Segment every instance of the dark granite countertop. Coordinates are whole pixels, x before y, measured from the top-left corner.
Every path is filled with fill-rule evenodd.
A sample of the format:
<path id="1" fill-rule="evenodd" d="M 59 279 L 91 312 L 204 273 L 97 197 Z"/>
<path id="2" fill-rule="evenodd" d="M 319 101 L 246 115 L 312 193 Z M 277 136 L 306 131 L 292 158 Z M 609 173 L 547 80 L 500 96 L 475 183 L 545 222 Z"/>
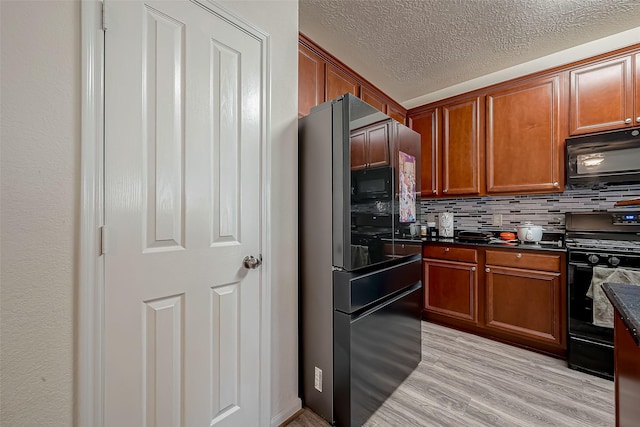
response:
<path id="1" fill-rule="evenodd" d="M 566 252 L 566 248 L 564 245 L 564 235 L 561 233 L 545 233 L 541 240 L 545 242 L 553 242 L 553 244 L 541 244 L 517 242 L 509 242 L 498 239 L 499 232 L 492 232 L 496 238 L 492 239 L 490 242 L 484 241 L 471 241 L 467 239 L 457 239 L 458 232 L 456 232 L 454 238 L 439 238 L 435 240 L 423 239 L 426 244 L 445 244 L 449 245 L 454 244 L 473 246 L 504 248 L 522 250 L 537 250 Z"/>
<path id="2" fill-rule="evenodd" d="M 621 315 L 622 319 L 636 343 L 640 348 L 640 286 L 627 284 L 609 283 L 604 283 L 602 287 L 612 304 Z"/>
<path id="3" fill-rule="evenodd" d="M 424 240 L 424 244 L 446 244 L 450 245 L 453 244 L 457 245 L 476 246 L 499 248 L 515 249 L 520 250 L 539 250 L 561 252 L 566 252 L 566 247 L 548 244 L 520 243 L 494 242 L 496 243 L 482 242 L 477 242 L 461 241 L 457 239 L 446 239 L 442 238 L 437 240 Z"/>
<path id="4" fill-rule="evenodd" d="M 564 245 L 564 235 L 560 233 L 543 234 L 543 241 L 554 242 L 554 244 L 540 244 L 516 242 L 510 242 L 502 241 L 498 239 L 494 239 L 490 242 L 482 241 L 472 241 L 463 239 L 461 240 L 456 237 L 452 238 L 439 238 L 435 240 L 429 239 L 424 236 L 409 236 L 395 237 L 394 240 L 397 243 L 451 245 L 480 246 L 485 247 L 504 248 L 522 250 L 539 250 L 561 252 L 566 252 L 566 248 Z M 381 240 L 391 242 L 391 239 L 383 239 Z M 496 237 L 500 232 L 493 232 Z M 560 246 L 556 243 L 560 241 Z"/>

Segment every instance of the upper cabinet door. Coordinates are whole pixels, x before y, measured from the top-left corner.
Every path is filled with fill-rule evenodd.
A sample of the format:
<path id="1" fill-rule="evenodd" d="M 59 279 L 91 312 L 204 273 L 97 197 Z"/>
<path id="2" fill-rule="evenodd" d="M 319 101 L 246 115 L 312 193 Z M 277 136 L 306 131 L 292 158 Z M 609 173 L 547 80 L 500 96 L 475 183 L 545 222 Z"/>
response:
<path id="1" fill-rule="evenodd" d="M 541 192 L 562 191 L 560 183 L 563 169 L 562 143 L 560 127 L 561 120 L 560 111 L 560 75 L 530 81 L 520 85 L 488 94 L 486 98 L 486 185 L 488 193 Z"/>
<path id="2" fill-rule="evenodd" d="M 442 107 L 442 191 L 442 195 L 481 194 L 481 175 L 482 171 L 484 143 L 483 136 L 483 122 L 481 118 L 484 97 L 475 97 L 470 99 L 462 100 Z"/>
<path id="3" fill-rule="evenodd" d="M 387 112 L 387 106 L 386 101 L 373 91 L 363 86 L 361 88 L 361 99 L 370 105 L 374 107 L 380 111 L 386 114 Z"/>
<path id="4" fill-rule="evenodd" d="M 299 79 L 298 83 L 299 87 L 298 98 L 298 118 L 309 114 L 311 108 L 325 101 L 324 96 L 325 74 L 325 63 L 320 57 L 310 50 L 300 44 L 298 45 L 299 53 L 298 57 L 299 61 Z"/>
<path id="5" fill-rule="evenodd" d="M 352 170 L 363 169 L 367 167 L 367 158 L 366 154 L 367 146 L 367 134 L 366 130 L 360 130 L 352 133 L 350 139 L 350 156 L 351 168 Z"/>
<path id="6" fill-rule="evenodd" d="M 438 192 L 439 175 L 440 171 L 439 164 L 439 124 L 440 108 L 434 108 L 432 109 L 409 116 L 409 127 L 420 134 L 421 138 L 421 194 L 423 197 L 436 196 Z"/>
<path id="7" fill-rule="evenodd" d="M 350 93 L 355 96 L 359 96 L 359 90 L 360 88 L 358 82 L 352 77 L 331 64 L 326 64 L 326 100 L 332 100 L 346 93 Z"/>
<path id="8" fill-rule="evenodd" d="M 385 166 L 389 164 L 389 128 L 387 123 L 374 126 L 367 131 L 368 135 L 368 167 L 372 167 Z"/>
<path id="9" fill-rule="evenodd" d="M 403 124 L 404 125 L 406 125 L 406 110 L 403 109 L 391 103 L 387 103 L 387 109 L 386 114 L 393 119 Z"/>
<path id="10" fill-rule="evenodd" d="M 387 122 L 384 122 L 353 131 L 350 137 L 350 155 L 351 169 L 354 170 L 372 167 L 386 166 L 390 164 L 389 141 L 389 127 Z"/>
<path id="11" fill-rule="evenodd" d="M 590 65 L 573 70 L 570 74 L 570 134 L 575 135 L 622 128 L 637 125 L 633 117 L 633 89 L 632 56 L 625 56 Z"/>

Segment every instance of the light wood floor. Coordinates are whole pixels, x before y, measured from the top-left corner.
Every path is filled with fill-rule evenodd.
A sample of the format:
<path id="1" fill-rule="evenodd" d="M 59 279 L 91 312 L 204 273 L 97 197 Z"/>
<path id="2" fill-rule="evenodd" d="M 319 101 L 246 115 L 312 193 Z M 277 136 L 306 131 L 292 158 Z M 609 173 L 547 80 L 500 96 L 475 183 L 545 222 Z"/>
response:
<path id="1" fill-rule="evenodd" d="M 614 426 L 614 382 L 568 369 L 564 361 L 422 321 L 423 358 L 418 367 L 366 423 L 366 427 L 413 426 L 558 426 L 569 427 Z M 305 410 L 286 427 L 325 427 L 330 425 L 310 410 Z"/>

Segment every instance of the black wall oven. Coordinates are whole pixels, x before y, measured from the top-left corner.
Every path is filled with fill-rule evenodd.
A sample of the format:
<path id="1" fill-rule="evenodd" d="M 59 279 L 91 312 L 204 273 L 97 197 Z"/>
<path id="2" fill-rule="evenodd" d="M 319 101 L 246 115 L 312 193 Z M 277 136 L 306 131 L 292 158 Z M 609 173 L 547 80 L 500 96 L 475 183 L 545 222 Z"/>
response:
<path id="1" fill-rule="evenodd" d="M 568 361 L 569 367 L 613 380 L 614 367 L 613 346 L 614 333 L 612 328 L 597 325 L 594 321 L 594 297 L 587 295 L 594 276 L 594 267 L 608 269 L 613 273 L 615 269 L 640 270 L 640 212 L 600 212 L 596 213 L 566 213 L 566 235 L 569 308 Z"/>

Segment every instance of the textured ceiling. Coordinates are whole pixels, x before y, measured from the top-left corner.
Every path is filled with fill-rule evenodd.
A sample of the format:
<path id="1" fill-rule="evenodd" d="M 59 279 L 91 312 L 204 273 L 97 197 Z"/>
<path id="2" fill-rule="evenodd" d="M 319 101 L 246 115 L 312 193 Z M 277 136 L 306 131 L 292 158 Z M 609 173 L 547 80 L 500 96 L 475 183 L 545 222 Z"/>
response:
<path id="1" fill-rule="evenodd" d="M 299 30 L 397 101 L 402 103 L 433 92 L 560 51 L 633 28 L 640 27 L 640 0 L 299 0 Z M 640 40 L 629 40 L 630 45 Z"/>

